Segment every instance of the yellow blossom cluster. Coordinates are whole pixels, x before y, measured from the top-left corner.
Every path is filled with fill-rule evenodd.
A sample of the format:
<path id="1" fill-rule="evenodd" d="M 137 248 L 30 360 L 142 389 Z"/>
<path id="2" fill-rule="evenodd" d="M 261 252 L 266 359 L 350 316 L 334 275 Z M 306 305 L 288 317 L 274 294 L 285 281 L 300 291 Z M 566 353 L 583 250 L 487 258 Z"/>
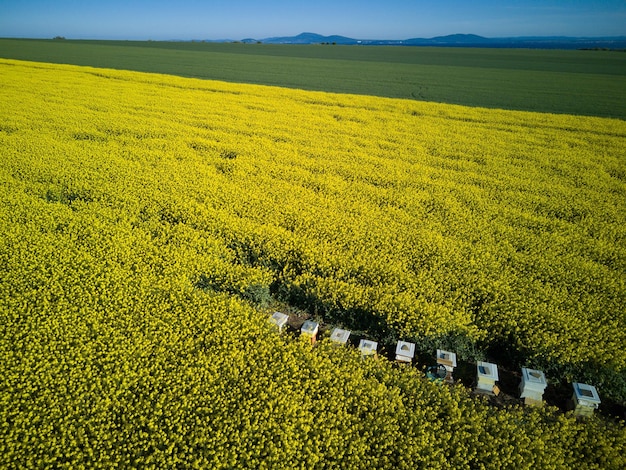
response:
<path id="1" fill-rule="evenodd" d="M 593 417 L 584 423 L 551 409 L 497 409 L 469 397 L 463 387 L 441 387 L 424 380 L 418 368 L 393 366 L 384 360 L 361 361 L 355 349 L 333 347 L 324 338 L 314 347 L 272 331 L 261 305 L 276 298 L 332 322 L 422 342 L 454 336 L 485 347 L 504 342 L 531 362 L 556 366 L 593 364 L 621 374 L 626 367 L 626 166 L 623 147 L 626 124 L 620 120 L 514 112 L 186 79 L 167 76 L 0 59 L 0 467 L 14 468 L 625 468 L 626 434 L 624 426 Z"/>

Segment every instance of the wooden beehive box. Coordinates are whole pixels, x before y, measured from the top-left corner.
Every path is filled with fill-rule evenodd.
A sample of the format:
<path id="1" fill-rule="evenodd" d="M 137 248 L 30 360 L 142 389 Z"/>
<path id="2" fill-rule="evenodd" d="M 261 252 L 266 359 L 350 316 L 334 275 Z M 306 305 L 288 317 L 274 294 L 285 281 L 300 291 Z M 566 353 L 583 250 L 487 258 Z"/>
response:
<path id="1" fill-rule="evenodd" d="M 396 349 L 396 354 L 395 359 L 399 362 L 411 363 L 414 357 L 415 353 L 415 344 L 413 343 L 402 341 L 398 341 Z"/>
<path id="2" fill-rule="evenodd" d="M 350 331 L 339 328 L 335 328 L 332 332 L 330 338 L 331 341 L 335 343 L 340 345 L 344 345 L 346 344 L 351 333 Z"/>
<path id="3" fill-rule="evenodd" d="M 282 332 L 283 328 L 287 323 L 289 316 L 281 312 L 274 312 L 270 318 L 271 323 L 272 323 L 277 327 L 280 332 Z"/>

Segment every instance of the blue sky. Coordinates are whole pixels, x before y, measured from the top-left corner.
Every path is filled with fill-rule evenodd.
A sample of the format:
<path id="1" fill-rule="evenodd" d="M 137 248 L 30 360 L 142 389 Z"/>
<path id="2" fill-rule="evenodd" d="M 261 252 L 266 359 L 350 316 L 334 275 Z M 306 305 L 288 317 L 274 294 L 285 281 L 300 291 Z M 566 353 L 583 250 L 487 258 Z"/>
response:
<path id="1" fill-rule="evenodd" d="M 381 1 L 359 0 L 312 0 L 304 2 L 281 0 L 106 0 L 0 0 L 0 37 L 24 37 L 49 38 L 59 35 L 69 38 L 116 39 L 241 39 L 250 37 L 258 39 L 272 36 L 295 35 L 304 31 L 327 35 L 338 34 L 360 39 L 405 39 L 413 37 L 428 37 L 458 33 L 471 33 L 489 37 L 522 36 L 530 35 L 601 36 L 626 35 L 626 0 L 515 0 L 391 0 Z"/>

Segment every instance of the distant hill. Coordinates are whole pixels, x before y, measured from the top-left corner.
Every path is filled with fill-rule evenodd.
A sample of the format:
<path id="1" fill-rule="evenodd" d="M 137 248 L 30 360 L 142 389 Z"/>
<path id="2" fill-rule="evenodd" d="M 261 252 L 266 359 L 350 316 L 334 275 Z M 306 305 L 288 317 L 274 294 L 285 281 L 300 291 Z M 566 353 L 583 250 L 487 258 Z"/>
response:
<path id="1" fill-rule="evenodd" d="M 259 39 L 247 38 L 240 42 L 253 43 L 259 42 L 267 44 L 327 44 L 350 45 L 384 45 L 462 47 L 520 48 L 563 49 L 626 49 L 626 36 L 593 38 L 579 37 L 518 37 L 488 38 L 473 34 L 454 34 L 429 38 L 413 38 L 401 40 L 358 39 L 337 35 L 326 36 L 309 32 L 304 32 L 296 36 L 274 37 Z"/>
<path id="2" fill-rule="evenodd" d="M 355 39 L 337 35 L 325 36 L 314 33 L 304 32 L 296 36 L 288 37 L 272 37 L 261 40 L 261 42 L 271 44 L 318 44 L 325 43 L 348 44 L 357 44 L 359 41 Z"/>

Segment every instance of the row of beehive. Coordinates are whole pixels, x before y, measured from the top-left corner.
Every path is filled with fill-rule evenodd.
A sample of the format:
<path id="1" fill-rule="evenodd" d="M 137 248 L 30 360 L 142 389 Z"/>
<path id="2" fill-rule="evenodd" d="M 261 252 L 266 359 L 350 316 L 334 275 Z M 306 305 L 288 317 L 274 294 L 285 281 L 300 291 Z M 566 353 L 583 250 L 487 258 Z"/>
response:
<path id="1" fill-rule="evenodd" d="M 308 337 L 313 344 L 316 342 L 319 329 L 319 324 L 311 320 L 306 320 L 302 325 L 300 331 L 302 336 Z M 374 341 L 362 339 L 360 342 L 359 347 L 363 357 L 374 356 L 377 354 L 377 349 L 378 343 Z M 340 328 L 336 328 L 331 332 L 330 340 L 335 343 L 345 345 L 350 337 L 351 332 Z M 281 332 L 288 320 L 288 315 L 280 312 L 275 312 L 270 319 L 278 328 Z M 410 357 L 413 358 L 413 352 Z"/>
<path id="2" fill-rule="evenodd" d="M 543 394 L 547 386 L 546 377 L 542 371 L 528 368 L 522 368 L 522 380 L 520 384 L 520 396 L 526 405 L 543 405 Z M 574 406 L 575 414 L 579 416 L 590 416 L 601 402 L 596 388 L 591 385 L 579 383 L 573 383 L 574 392 L 572 399 Z M 477 364 L 477 380 L 476 391 L 480 393 L 496 394 L 500 391 L 495 383 L 499 380 L 498 365 L 480 360 Z M 436 359 L 441 374 L 431 375 L 431 378 L 440 379 L 450 383 L 454 381 L 452 373 L 457 365 L 456 353 L 438 349 Z M 396 362 L 411 363 L 415 354 L 415 344 L 403 341 L 398 341 L 396 349 Z M 309 337 L 312 343 L 316 342 L 319 329 L 319 324 L 311 320 L 306 320 L 301 327 L 301 335 Z M 363 358 L 376 356 L 378 343 L 370 340 L 360 339 L 359 349 Z M 335 328 L 331 333 L 330 340 L 335 343 L 345 346 L 352 332 L 339 328 Z M 275 311 L 270 320 L 282 331 L 288 320 L 288 315 Z"/>
<path id="3" fill-rule="evenodd" d="M 529 368 L 522 368 L 522 380 L 519 386 L 520 392 L 520 398 L 524 399 L 524 404 L 539 406 L 543 405 L 543 394 L 547 386 L 547 381 L 543 371 Z M 574 382 L 572 400 L 575 415 L 584 417 L 592 415 L 594 410 L 598 408 L 601 402 L 599 395 L 595 387 L 591 385 L 582 383 Z M 496 364 L 485 362 L 478 362 L 477 367 L 477 391 L 485 393 L 493 393 L 498 390 L 495 382 L 499 380 L 498 372 L 498 368 Z"/>

